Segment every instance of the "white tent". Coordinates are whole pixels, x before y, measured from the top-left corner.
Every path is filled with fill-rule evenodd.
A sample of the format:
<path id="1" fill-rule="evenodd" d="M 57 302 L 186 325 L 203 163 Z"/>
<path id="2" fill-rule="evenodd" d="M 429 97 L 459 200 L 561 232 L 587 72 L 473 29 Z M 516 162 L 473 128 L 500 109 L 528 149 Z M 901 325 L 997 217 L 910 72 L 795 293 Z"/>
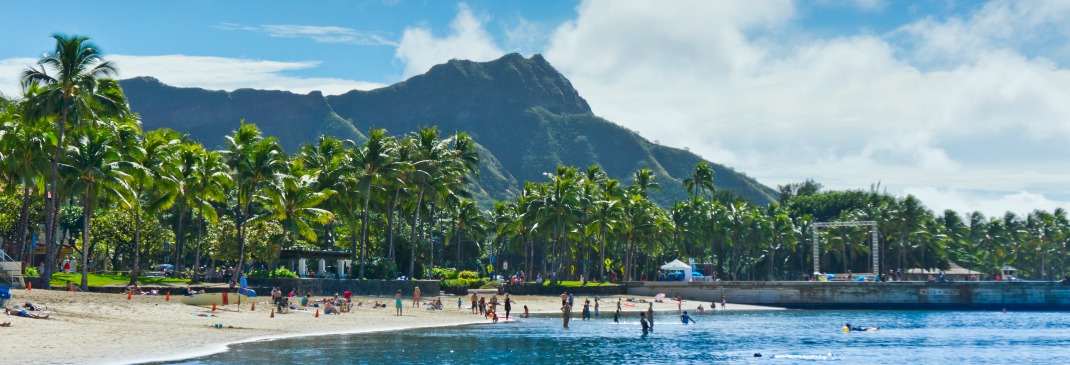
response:
<path id="1" fill-rule="evenodd" d="M 692 281 L 692 267 L 677 259 L 662 266 L 661 267 L 662 270 L 671 271 L 683 271 L 684 277 L 684 281 Z"/>

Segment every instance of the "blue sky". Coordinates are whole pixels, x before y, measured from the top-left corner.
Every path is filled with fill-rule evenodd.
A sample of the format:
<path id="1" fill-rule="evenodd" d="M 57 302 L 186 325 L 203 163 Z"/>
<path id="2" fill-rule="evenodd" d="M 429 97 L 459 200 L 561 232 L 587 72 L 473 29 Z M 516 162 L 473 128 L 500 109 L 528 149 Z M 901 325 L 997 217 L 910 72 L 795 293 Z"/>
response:
<path id="1" fill-rule="evenodd" d="M 639 1 L 393 1 L 194 1 L 172 2 L 118 1 L 94 5 L 72 1 L 51 2 L 47 16 L 38 16 L 41 6 L 27 2 L 7 2 L 0 28 L 5 40 L 0 50 L 0 93 L 17 95 L 19 72 L 52 45 L 49 35 L 56 32 L 90 35 L 121 68 L 121 77 L 149 75 L 176 86 L 231 90 L 245 87 L 336 94 L 353 89 L 370 89 L 401 81 L 452 58 L 486 61 L 510 52 L 541 53 L 572 81 L 598 114 L 663 144 L 684 148 L 746 173 L 771 186 L 813 178 L 833 189 L 865 189 L 878 182 L 896 195 L 916 194 L 932 209 L 979 210 L 993 216 L 1008 210 L 1024 213 L 1034 209 L 1070 208 L 1070 149 L 1070 41 L 1070 1 L 891 1 L 887 0 Z"/>

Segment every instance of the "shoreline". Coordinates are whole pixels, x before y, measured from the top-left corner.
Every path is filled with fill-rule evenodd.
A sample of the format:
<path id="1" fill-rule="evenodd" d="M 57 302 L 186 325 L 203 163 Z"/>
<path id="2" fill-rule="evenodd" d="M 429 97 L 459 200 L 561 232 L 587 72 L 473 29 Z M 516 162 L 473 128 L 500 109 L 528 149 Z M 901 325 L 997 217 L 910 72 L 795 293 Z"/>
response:
<path id="1" fill-rule="evenodd" d="M 478 324 L 491 324 L 488 320 L 465 309 L 469 302 L 465 298 L 461 310 L 456 307 L 457 296 L 424 296 L 422 301 L 441 297 L 446 308 L 434 311 L 411 307 L 412 297 L 403 298 L 404 316 L 395 316 L 394 308 L 356 308 L 347 314 L 314 316 L 314 307 L 306 312 L 292 311 L 269 318 L 270 297 L 257 297 L 254 302 L 221 306 L 218 310 L 181 304 L 177 295 L 165 302 L 165 296 L 133 296 L 130 301 L 122 294 L 12 289 L 13 299 L 7 303 L 8 307 L 20 306 L 27 302 L 46 306 L 51 313 L 49 319 L 33 319 L 0 315 L 0 323 L 11 322 L 11 327 L 0 327 L 0 335 L 8 340 L 5 349 L 5 362 L 44 364 L 137 364 L 181 361 L 229 351 L 233 346 L 246 343 L 304 337 L 347 335 Z M 524 304 L 534 316 L 560 316 L 560 299 L 556 296 L 510 296 L 514 302 L 514 314 L 522 313 Z M 602 315 L 611 314 L 617 298 L 632 298 L 651 301 L 651 296 L 612 296 L 601 300 Z M 353 303 L 385 302 L 392 307 L 392 297 L 355 297 Z M 676 311 L 676 302 L 653 303 L 656 312 Z M 729 310 L 783 309 L 729 303 Z M 645 311 L 646 303 L 635 303 L 634 307 L 622 307 L 624 313 Z M 701 302 L 684 300 L 684 310 L 692 311 Z M 576 296 L 576 303 L 592 297 Z M 255 311 L 248 310 L 253 303 L 258 307 Z M 574 315 L 577 319 L 581 311 L 575 309 Z M 224 325 L 222 329 L 213 327 L 216 323 Z"/>

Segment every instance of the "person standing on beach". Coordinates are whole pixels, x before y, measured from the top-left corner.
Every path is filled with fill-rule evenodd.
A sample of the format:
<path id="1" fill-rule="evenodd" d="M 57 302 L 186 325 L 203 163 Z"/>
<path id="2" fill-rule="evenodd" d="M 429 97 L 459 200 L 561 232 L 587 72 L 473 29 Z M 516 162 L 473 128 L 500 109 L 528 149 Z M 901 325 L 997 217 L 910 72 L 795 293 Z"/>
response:
<path id="1" fill-rule="evenodd" d="M 457 299 L 458 310 L 462 309 L 463 301 L 461 297 L 460 296 Z"/>
<path id="2" fill-rule="evenodd" d="M 395 299 L 396 313 L 397 317 L 402 315 L 403 306 L 401 297 L 402 295 L 402 290 L 400 289 L 396 292 Z"/>
<path id="3" fill-rule="evenodd" d="M 722 295 L 721 298 L 721 309 L 724 310 L 726 309 L 726 299 L 724 295 Z"/>
<path id="4" fill-rule="evenodd" d="M 621 298 L 618 298 L 617 307 L 616 309 L 618 313 L 619 312 L 622 311 L 622 307 Z"/>
<path id="5" fill-rule="evenodd" d="M 649 306 L 646 314 L 649 319 L 650 332 L 651 331 L 653 330 L 654 322 L 653 318 L 654 316 L 654 312 L 652 307 L 654 303 L 649 303 Z"/>
<path id="6" fill-rule="evenodd" d="M 417 285 L 414 290 L 413 308 L 414 307 L 418 307 L 420 299 L 421 293 L 420 289 Z"/>
<path id="7" fill-rule="evenodd" d="M 472 314 L 478 313 L 476 312 L 480 309 L 478 309 L 478 299 L 477 294 L 473 293 L 470 299 L 471 299 L 471 306 Z"/>

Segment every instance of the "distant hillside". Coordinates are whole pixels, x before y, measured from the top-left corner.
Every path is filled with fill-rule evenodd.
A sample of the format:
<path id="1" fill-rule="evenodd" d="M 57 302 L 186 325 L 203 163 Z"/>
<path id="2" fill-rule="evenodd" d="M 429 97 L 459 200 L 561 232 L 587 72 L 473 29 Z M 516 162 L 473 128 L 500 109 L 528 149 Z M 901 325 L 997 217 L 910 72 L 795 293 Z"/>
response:
<path id="1" fill-rule="evenodd" d="M 543 172 L 553 171 L 560 164 L 584 167 L 596 164 L 602 166 L 609 176 L 630 184 L 630 175 L 639 168 L 649 168 L 657 174 L 663 189 L 651 195 L 663 207 L 686 197 L 681 181 L 688 177 L 700 157 L 687 151 L 655 144 L 627 129 L 596 116 L 569 81 L 539 55 L 526 59 L 517 54 L 510 54 L 486 63 L 456 60 L 433 67 L 426 73 L 391 86 L 369 91 L 352 91 L 342 95 L 324 97 L 318 92 L 302 95 L 279 91 L 241 90 L 230 92 L 170 87 L 150 78 L 139 78 L 121 81 L 132 108 L 141 114 L 145 129 L 167 127 L 186 132 L 209 146 L 219 146 L 241 119 L 257 124 L 269 135 L 277 136 L 289 153 L 324 134 L 363 141 L 361 132 L 373 127 L 387 129 L 389 133 L 398 135 L 414 131 L 423 126 L 437 125 L 443 133 L 468 132 L 479 145 L 485 160 L 476 197 L 499 200 L 515 195 L 523 181 L 544 181 Z M 719 189 L 732 189 L 759 205 L 775 201 L 775 191 L 730 168 L 711 162 L 716 173 L 715 184 Z"/>

